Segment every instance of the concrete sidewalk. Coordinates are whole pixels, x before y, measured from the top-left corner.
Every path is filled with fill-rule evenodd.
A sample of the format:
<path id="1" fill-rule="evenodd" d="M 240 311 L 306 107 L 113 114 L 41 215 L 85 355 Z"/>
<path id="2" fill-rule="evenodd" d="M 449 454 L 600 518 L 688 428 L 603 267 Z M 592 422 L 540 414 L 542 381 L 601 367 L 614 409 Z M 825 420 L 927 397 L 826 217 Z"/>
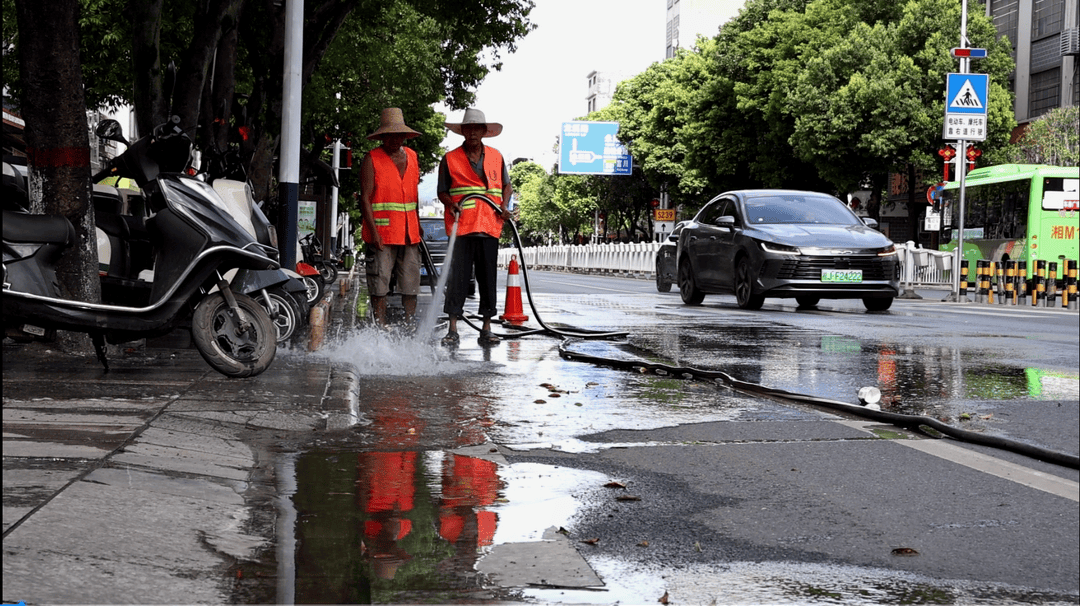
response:
<path id="1" fill-rule="evenodd" d="M 41 344 L 22 345 L 4 341 L 3 356 L 3 601 L 31 603 L 214 603 L 274 601 L 274 595 L 249 595 L 241 580 L 260 550 L 272 545 L 275 521 L 260 519 L 253 504 L 275 498 L 274 474 L 268 450 L 275 442 L 353 424 L 356 417 L 356 377 L 347 368 L 335 367 L 323 357 L 280 349 L 272 366 L 262 376 L 231 380 L 211 369 L 194 349 L 171 347 L 165 342 L 125 349 L 110 347 L 111 372 L 105 373 L 93 355 L 73 358 Z M 331 334 L 351 321 L 351 302 L 336 285 L 323 304 L 327 310 Z"/>

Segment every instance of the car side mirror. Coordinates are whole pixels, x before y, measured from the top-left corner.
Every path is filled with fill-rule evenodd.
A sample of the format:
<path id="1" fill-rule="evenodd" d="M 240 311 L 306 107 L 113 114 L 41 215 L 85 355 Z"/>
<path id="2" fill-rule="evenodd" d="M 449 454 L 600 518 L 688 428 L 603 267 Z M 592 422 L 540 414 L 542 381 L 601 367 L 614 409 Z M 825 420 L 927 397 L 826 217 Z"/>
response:
<path id="1" fill-rule="evenodd" d="M 866 226 L 873 229 L 877 229 L 879 225 L 877 221 L 869 217 L 865 217 L 861 220 Z"/>
<path id="2" fill-rule="evenodd" d="M 735 217 L 728 215 L 717 218 L 715 222 L 716 226 L 722 227 L 733 228 L 735 225 Z"/>
<path id="3" fill-rule="evenodd" d="M 119 142 L 128 145 L 128 142 L 123 135 L 121 126 L 117 120 L 113 119 L 106 119 L 99 122 L 95 130 L 95 134 L 100 138 Z"/>

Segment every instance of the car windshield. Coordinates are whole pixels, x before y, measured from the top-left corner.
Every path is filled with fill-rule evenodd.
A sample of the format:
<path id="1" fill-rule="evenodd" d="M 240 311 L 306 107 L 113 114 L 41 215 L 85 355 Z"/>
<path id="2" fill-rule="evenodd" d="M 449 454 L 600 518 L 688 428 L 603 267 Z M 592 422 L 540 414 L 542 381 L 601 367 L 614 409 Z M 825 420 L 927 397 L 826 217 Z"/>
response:
<path id="1" fill-rule="evenodd" d="M 421 224 L 424 233 L 423 237 L 425 241 L 434 241 L 447 240 L 448 236 L 445 230 L 445 224 L 443 218 L 438 218 L 434 220 L 422 220 Z"/>
<path id="2" fill-rule="evenodd" d="M 818 196 L 783 195 L 776 194 L 767 196 L 748 198 L 745 204 L 749 224 L 821 224 L 854 225 L 860 224 L 858 218 L 838 201 L 830 197 Z"/>

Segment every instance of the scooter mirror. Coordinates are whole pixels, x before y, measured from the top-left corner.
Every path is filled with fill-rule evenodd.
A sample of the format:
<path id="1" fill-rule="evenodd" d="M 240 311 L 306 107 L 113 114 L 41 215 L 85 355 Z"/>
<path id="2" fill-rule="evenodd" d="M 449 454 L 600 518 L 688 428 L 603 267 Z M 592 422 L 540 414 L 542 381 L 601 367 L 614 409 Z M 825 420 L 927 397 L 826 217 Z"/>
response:
<path id="1" fill-rule="evenodd" d="M 95 130 L 95 134 L 100 138 L 119 142 L 128 145 L 128 142 L 123 135 L 121 126 L 117 120 L 111 119 L 106 119 L 99 122 Z"/>

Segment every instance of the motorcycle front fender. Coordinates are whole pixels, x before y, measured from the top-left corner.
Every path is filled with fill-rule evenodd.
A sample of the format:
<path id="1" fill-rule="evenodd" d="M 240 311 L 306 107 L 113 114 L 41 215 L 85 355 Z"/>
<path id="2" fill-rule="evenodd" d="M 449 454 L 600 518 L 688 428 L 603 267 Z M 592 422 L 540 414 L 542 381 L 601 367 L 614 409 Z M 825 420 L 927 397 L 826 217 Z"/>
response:
<path id="1" fill-rule="evenodd" d="M 231 282 L 231 286 L 234 291 L 244 294 L 249 294 L 256 291 L 276 286 L 288 282 L 291 278 L 280 269 L 266 270 L 239 269 Z"/>

